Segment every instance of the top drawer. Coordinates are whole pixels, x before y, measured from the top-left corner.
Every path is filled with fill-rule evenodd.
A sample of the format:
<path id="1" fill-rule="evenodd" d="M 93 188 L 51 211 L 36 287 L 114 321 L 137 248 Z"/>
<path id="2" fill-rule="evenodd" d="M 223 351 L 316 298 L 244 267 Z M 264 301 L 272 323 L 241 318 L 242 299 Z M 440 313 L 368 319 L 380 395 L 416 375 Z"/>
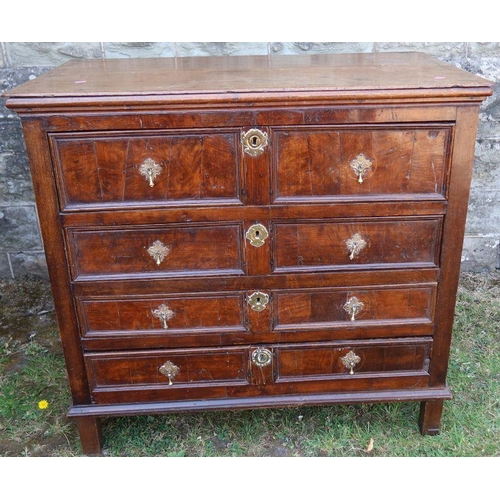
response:
<path id="1" fill-rule="evenodd" d="M 76 208 L 88 205 L 110 208 L 114 206 L 154 204 L 173 205 L 220 203 L 241 203 L 239 196 L 242 188 L 240 175 L 239 130 L 212 131 L 128 132 L 55 134 L 51 136 L 51 146 L 57 173 L 57 179 L 61 208 Z"/>
<path id="2" fill-rule="evenodd" d="M 274 157 L 273 168 L 275 202 L 314 202 L 329 201 L 333 197 L 376 197 L 391 198 L 430 197 L 440 199 L 445 197 L 447 162 L 451 141 L 451 127 L 443 125 L 395 125 L 391 126 L 315 127 L 283 128 L 273 130 Z"/>

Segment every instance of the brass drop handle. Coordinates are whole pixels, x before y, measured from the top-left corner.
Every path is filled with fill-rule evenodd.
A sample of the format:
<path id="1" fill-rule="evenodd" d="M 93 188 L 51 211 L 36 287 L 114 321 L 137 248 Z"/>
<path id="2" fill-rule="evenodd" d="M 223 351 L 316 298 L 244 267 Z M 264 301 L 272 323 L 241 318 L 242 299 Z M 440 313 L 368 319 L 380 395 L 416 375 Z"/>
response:
<path id="1" fill-rule="evenodd" d="M 361 312 L 364 308 L 365 307 L 364 303 L 360 301 L 357 297 L 353 296 L 344 304 L 343 309 L 350 315 L 350 319 L 351 321 L 355 321 L 356 317 L 357 314 Z"/>
<path id="2" fill-rule="evenodd" d="M 154 181 L 157 176 L 162 172 L 161 166 L 155 162 L 152 158 L 148 158 L 140 165 L 139 170 L 140 174 L 148 181 L 150 187 L 154 187 Z"/>
<path id="3" fill-rule="evenodd" d="M 354 373 L 354 368 L 361 360 L 361 358 L 352 351 L 349 351 L 344 357 L 340 358 L 340 360 L 345 367 L 350 370 L 348 374 L 353 375 Z"/>
<path id="4" fill-rule="evenodd" d="M 167 321 L 169 320 L 175 315 L 173 311 L 169 309 L 167 305 L 165 304 L 161 304 L 158 308 L 152 311 L 153 316 L 159 319 L 162 323 L 164 329 L 168 329 L 168 326 Z"/>
<path id="5" fill-rule="evenodd" d="M 367 245 L 367 242 L 362 238 L 360 234 L 356 233 L 356 234 L 346 241 L 346 245 L 347 249 L 350 253 L 349 258 L 350 260 L 354 260 Z"/>
<path id="6" fill-rule="evenodd" d="M 161 373 L 168 378 L 169 384 L 167 385 L 173 385 L 173 380 L 180 371 L 180 368 L 174 364 L 170 361 L 166 361 L 159 369 L 160 373 Z"/>
<path id="7" fill-rule="evenodd" d="M 356 175 L 358 179 L 357 179 L 360 184 L 364 182 L 364 178 L 368 173 L 371 169 L 372 163 L 365 155 L 361 153 L 355 158 L 350 162 L 350 166 Z"/>
<path id="8" fill-rule="evenodd" d="M 170 252 L 170 247 L 164 245 L 160 240 L 156 240 L 147 250 L 148 253 L 154 260 L 158 267 L 169 254 Z"/>

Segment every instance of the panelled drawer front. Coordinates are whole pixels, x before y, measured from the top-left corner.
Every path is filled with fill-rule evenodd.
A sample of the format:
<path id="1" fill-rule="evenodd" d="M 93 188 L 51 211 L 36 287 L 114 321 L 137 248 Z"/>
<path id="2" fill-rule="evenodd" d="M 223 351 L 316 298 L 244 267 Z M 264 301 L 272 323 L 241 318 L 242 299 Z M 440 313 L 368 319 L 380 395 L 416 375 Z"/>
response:
<path id="1" fill-rule="evenodd" d="M 175 225 L 153 228 L 87 229 L 68 229 L 68 237 L 72 254 L 72 273 L 74 278 L 120 278 L 143 277 L 148 275 L 169 276 L 211 275 L 218 274 L 245 274 L 242 243 L 242 231 L 241 224 L 213 224 L 204 226 L 185 226 Z"/>
<path id="2" fill-rule="evenodd" d="M 384 342 L 361 341 L 350 344 L 343 342 L 335 342 L 304 344 L 267 345 L 260 347 L 248 346 L 229 348 L 132 351 L 125 353 L 89 353 L 85 357 L 94 402 L 104 404 L 109 403 L 147 401 L 173 401 L 206 398 L 222 398 L 311 393 L 398 389 L 413 387 L 425 387 L 428 382 L 427 368 L 429 360 L 431 342 L 427 339 L 412 341 L 398 339 Z"/>
<path id="3" fill-rule="evenodd" d="M 228 293 L 222 294 L 203 294 L 157 295 L 149 297 L 134 297 L 78 298 L 79 308 L 84 337 L 136 335 L 140 337 L 146 334 L 166 335 L 172 337 L 210 334 L 217 337 L 222 332 L 231 332 L 248 333 L 247 322 L 246 292 Z"/>
<path id="4" fill-rule="evenodd" d="M 277 382 L 309 380 L 351 376 L 361 377 L 371 374 L 377 374 L 384 375 L 393 372 L 425 372 L 428 366 L 430 353 L 430 344 L 424 341 L 406 343 L 397 341 L 391 344 L 375 342 L 358 345 L 342 346 L 329 345 L 291 346 L 284 347 L 276 350 L 276 366 Z"/>
<path id="5" fill-rule="evenodd" d="M 249 385 L 248 350 L 243 348 L 233 349 L 222 349 L 207 350 L 135 351 L 119 354 L 115 353 L 87 354 L 85 359 L 94 401 L 100 403 L 169 400 L 186 400 L 204 397 L 226 397 L 231 388 Z"/>
<path id="6" fill-rule="evenodd" d="M 268 289 L 170 294 L 162 294 L 147 296 L 129 296 L 77 297 L 83 348 L 89 351 L 121 350 L 145 348 L 179 348 L 244 345 L 248 344 L 331 341 L 337 339 L 372 339 L 431 336 L 434 332 L 436 284 L 430 283 L 415 285 L 396 285 L 310 289 Z"/>
<path id="7" fill-rule="evenodd" d="M 431 195 L 441 198 L 445 196 L 445 182 L 451 135 L 450 126 L 417 126 L 380 127 L 372 128 L 327 128 L 307 127 L 296 129 L 274 129 L 272 137 L 275 155 L 273 166 L 275 201 L 288 200 L 306 198 L 309 203 L 336 196 L 393 196 L 400 197 L 420 195 Z"/>
<path id="8" fill-rule="evenodd" d="M 96 354 L 87 356 L 92 376 L 95 386 L 171 385 L 175 386 L 204 383 L 209 384 L 225 384 L 231 382 L 246 383 L 248 376 L 248 358 L 246 349 L 218 349 L 205 351 L 180 351 L 147 352 L 135 351 L 119 355 L 107 354 L 102 355 Z M 178 368 L 177 372 L 170 377 L 162 372 L 162 367 L 168 362 Z"/>
<path id="9" fill-rule="evenodd" d="M 374 326 L 425 324 L 432 325 L 434 316 L 435 292 L 435 285 L 407 286 L 398 287 L 390 286 L 363 288 L 355 287 L 342 289 L 286 290 L 275 292 L 273 299 L 274 321 L 274 330 L 281 330 L 349 328 L 370 328 Z"/>
<path id="10" fill-rule="evenodd" d="M 122 206 L 127 203 L 142 204 L 182 205 L 188 203 L 202 203 L 239 202 L 241 188 L 239 130 L 230 130 L 218 132 L 212 130 L 188 131 L 119 133 L 97 134 L 86 134 L 82 133 L 51 135 L 51 143 L 58 175 L 58 183 L 63 209 L 85 205 Z"/>
<path id="11" fill-rule="evenodd" d="M 295 223 L 275 222 L 272 228 L 274 239 L 274 272 L 302 272 L 338 269 L 354 266 L 358 269 L 434 266 L 438 264 L 442 217 L 428 218 L 373 219 L 339 222 L 331 220 L 313 221 L 303 221 Z"/>

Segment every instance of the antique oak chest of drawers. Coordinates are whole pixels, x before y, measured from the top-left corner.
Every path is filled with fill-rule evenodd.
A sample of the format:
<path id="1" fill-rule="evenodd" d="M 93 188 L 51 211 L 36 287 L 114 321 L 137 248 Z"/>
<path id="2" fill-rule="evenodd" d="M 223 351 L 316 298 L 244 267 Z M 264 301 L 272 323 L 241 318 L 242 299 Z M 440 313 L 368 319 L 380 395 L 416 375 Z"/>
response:
<path id="1" fill-rule="evenodd" d="M 446 377 L 479 107 L 491 91 L 489 82 L 419 53 L 121 60 L 93 60 L 68 63 L 9 92 L 7 105 L 21 115 L 73 401 L 69 416 L 76 418 L 85 454 L 101 451 L 100 417 L 133 414 L 347 403 L 421 401 L 420 429 L 425 435 L 438 433 L 444 400 L 451 397 Z"/>

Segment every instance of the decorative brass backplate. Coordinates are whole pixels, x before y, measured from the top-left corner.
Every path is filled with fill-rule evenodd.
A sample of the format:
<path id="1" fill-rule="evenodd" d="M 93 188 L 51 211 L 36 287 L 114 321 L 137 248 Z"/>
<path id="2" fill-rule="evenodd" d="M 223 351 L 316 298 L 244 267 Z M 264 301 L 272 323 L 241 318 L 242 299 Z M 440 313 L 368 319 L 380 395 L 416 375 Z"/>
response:
<path id="1" fill-rule="evenodd" d="M 359 184 L 364 182 L 364 178 L 371 169 L 372 163 L 364 154 L 360 154 L 350 162 L 350 166 L 357 176 Z"/>
<path id="2" fill-rule="evenodd" d="M 169 309 L 167 305 L 165 304 L 161 304 L 158 308 L 152 311 L 153 316 L 159 319 L 163 322 L 162 323 L 164 329 L 168 329 L 168 326 L 167 321 L 169 320 L 175 315 L 173 311 Z"/>
<path id="3" fill-rule="evenodd" d="M 350 253 L 349 258 L 351 260 L 355 259 L 363 249 L 367 246 L 367 242 L 362 238 L 360 234 L 356 233 L 356 234 L 346 241 L 346 247 Z"/>
<path id="4" fill-rule="evenodd" d="M 344 309 L 350 316 L 351 321 L 354 321 L 357 314 L 363 310 L 365 306 L 363 302 L 359 301 L 358 297 L 353 296 L 345 303 L 343 307 Z"/>
<path id="5" fill-rule="evenodd" d="M 258 291 L 250 295 L 247 299 L 247 301 L 250 306 L 252 310 L 259 312 L 265 309 L 269 301 L 269 295 L 265 293 Z"/>
<path id="6" fill-rule="evenodd" d="M 154 180 L 162 171 L 161 166 L 155 162 L 152 158 L 146 158 L 139 168 L 139 172 L 143 175 L 148 182 L 150 187 L 154 187 Z"/>
<path id="7" fill-rule="evenodd" d="M 266 132 L 263 132 L 257 129 L 251 129 L 246 132 L 243 132 L 241 139 L 243 147 L 243 151 L 251 156 L 256 157 L 262 154 L 264 150 L 268 143 L 268 136 Z"/>
<path id="8" fill-rule="evenodd" d="M 250 242 L 252 246 L 257 247 L 264 245 L 265 241 L 269 235 L 267 228 L 261 224 L 254 224 L 248 229 L 246 233 L 246 237 Z"/>
<path id="9" fill-rule="evenodd" d="M 174 364 L 170 361 L 166 361 L 159 369 L 160 373 L 161 373 L 168 378 L 169 384 L 169 385 L 173 385 L 173 378 L 180 372 L 180 368 Z"/>
<path id="10" fill-rule="evenodd" d="M 166 246 L 160 241 L 156 240 L 147 250 L 148 254 L 153 258 L 158 266 L 159 266 L 164 259 L 169 255 L 170 251 L 170 247 Z"/>
<path id="11" fill-rule="evenodd" d="M 269 350 L 264 348 L 258 348 L 252 352 L 251 358 L 253 363 L 257 366 L 261 368 L 268 365 L 272 362 L 273 353 Z"/>
<path id="12" fill-rule="evenodd" d="M 354 368 L 361 360 L 361 358 L 352 351 L 349 351 L 344 357 L 340 358 L 340 360 L 345 367 L 350 370 L 350 375 L 354 375 Z"/>

